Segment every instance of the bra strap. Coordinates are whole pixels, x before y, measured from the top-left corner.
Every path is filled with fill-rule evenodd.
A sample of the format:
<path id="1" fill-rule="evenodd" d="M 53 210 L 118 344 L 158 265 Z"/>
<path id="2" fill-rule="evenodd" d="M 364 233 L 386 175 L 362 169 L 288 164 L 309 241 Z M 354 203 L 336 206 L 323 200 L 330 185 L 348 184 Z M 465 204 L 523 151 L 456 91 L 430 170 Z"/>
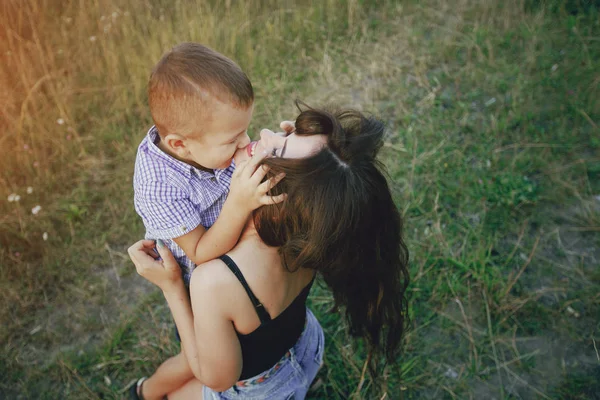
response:
<path id="1" fill-rule="evenodd" d="M 267 322 L 271 321 L 271 317 L 266 310 L 263 305 L 254 294 L 247 283 L 242 273 L 236 263 L 227 255 L 224 255 L 219 257 L 228 267 L 238 279 L 246 291 L 256 311 L 261 323 L 261 325 Z"/>

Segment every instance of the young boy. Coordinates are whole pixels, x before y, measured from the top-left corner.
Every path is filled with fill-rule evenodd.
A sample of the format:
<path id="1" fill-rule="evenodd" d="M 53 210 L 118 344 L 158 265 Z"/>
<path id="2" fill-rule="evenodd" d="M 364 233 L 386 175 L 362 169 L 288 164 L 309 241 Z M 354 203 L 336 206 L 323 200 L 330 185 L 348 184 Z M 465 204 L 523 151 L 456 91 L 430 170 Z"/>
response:
<path id="1" fill-rule="evenodd" d="M 255 169 L 264 155 L 257 155 L 245 165 L 236 167 L 233 158 L 235 151 L 250 144 L 247 129 L 252 116 L 254 95 L 252 86 L 246 74 L 230 59 L 202 45 L 194 43 L 182 43 L 166 53 L 155 66 L 150 77 L 148 90 L 150 111 L 155 125 L 149 131 L 138 148 L 134 177 L 135 207 L 146 228 L 146 239 L 160 239 L 169 248 L 182 268 L 184 282 L 188 284 L 192 272 L 196 265 L 216 258 L 234 247 L 251 212 L 262 205 L 281 202 L 284 197 L 270 197 L 265 194 L 278 180 L 260 183 L 266 172 L 263 168 Z M 148 399 L 161 397 L 193 377 L 184 355 L 181 353 L 163 363 L 152 377 L 135 385 L 132 395 Z"/>
<path id="2" fill-rule="evenodd" d="M 250 81 L 238 66 L 226 57 L 204 46 L 194 43 L 183 43 L 164 55 L 152 71 L 148 90 L 151 115 L 155 124 L 139 146 L 134 175 L 135 207 L 146 226 L 146 239 L 161 239 L 173 253 L 182 268 L 184 280 L 187 284 L 195 265 L 216 258 L 233 248 L 251 211 L 274 200 L 265 196 L 267 186 L 258 186 L 255 181 L 243 180 L 240 173 L 234 174 L 233 156 L 236 150 L 251 143 L 246 131 L 252 115 L 254 95 Z"/>

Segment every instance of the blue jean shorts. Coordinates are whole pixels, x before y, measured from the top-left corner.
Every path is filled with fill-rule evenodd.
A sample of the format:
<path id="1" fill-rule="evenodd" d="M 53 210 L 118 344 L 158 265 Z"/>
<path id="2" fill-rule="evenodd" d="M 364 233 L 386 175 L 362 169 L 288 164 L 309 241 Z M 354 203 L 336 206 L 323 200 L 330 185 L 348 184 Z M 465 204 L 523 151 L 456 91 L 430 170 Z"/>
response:
<path id="1" fill-rule="evenodd" d="M 230 400 L 234 399 L 255 400 L 275 399 L 280 400 L 297 400 L 304 399 L 310 386 L 323 362 L 325 340 L 323 330 L 316 318 L 307 307 L 306 318 L 306 325 L 303 332 L 293 348 L 272 368 L 254 377 L 238 382 L 231 388 L 223 392 L 216 392 L 205 386 L 203 390 L 203 400 Z"/>

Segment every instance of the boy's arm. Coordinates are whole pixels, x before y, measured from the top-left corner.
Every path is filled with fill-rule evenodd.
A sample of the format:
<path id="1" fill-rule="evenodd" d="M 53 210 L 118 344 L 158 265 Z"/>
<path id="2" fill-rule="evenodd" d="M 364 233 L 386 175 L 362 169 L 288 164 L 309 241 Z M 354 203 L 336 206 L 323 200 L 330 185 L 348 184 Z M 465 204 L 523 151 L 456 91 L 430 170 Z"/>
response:
<path id="1" fill-rule="evenodd" d="M 269 170 L 264 166 L 257 168 L 259 163 L 265 158 L 267 154 L 257 154 L 248 161 L 242 163 L 237 167 L 232 176 L 230 191 L 219 216 L 209 231 L 200 225 L 190 232 L 182 236 L 173 239 L 196 265 L 212 260 L 226 253 L 234 247 L 239 238 L 247 220 L 253 210 L 263 205 L 279 203 L 285 199 L 285 194 L 277 196 L 270 196 L 266 193 L 282 179 L 283 175 L 276 176 L 261 182 Z"/>
<path id="2" fill-rule="evenodd" d="M 214 259 L 226 253 L 234 247 L 238 240 L 248 218 L 251 212 L 244 209 L 236 208 L 230 196 L 225 202 L 219 216 L 211 228 L 207 230 L 201 225 L 184 235 L 173 239 L 178 246 L 183 250 L 188 258 L 197 265 Z"/>

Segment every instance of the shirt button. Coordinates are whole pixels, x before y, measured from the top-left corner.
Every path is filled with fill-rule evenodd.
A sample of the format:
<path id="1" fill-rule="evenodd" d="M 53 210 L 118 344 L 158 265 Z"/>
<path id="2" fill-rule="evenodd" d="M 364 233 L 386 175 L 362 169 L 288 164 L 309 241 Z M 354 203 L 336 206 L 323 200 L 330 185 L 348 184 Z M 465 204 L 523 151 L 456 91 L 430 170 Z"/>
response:
<path id="1" fill-rule="evenodd" d="M 216 178 L 215 177 L 211 177 L 210 180 L 212 182 L 216 182 Z"/>

